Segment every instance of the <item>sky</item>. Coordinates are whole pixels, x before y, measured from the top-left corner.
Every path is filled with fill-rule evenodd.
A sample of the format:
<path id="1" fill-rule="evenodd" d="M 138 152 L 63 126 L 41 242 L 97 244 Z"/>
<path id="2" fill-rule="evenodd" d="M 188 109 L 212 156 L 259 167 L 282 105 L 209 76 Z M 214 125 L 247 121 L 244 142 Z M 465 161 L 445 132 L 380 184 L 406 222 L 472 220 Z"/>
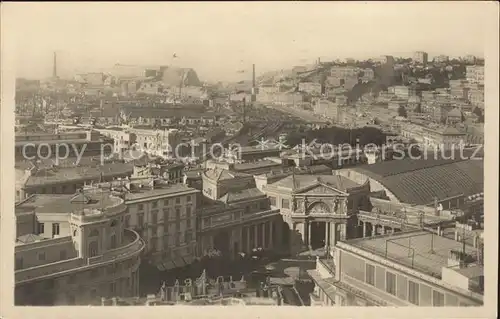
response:
<path id="1" fill-rule="evenodd" d="M 52 75 L 53 51 L 58 53 L 58 76 L 69 77 L 76 73 L 96 71 L 112 67 L 115 63 L 145 65 L 170 65 L 194 68 L 202 81 L 230 81 L 251 78 L 251 67 L 254 62 L 258 73 L 312 63 L 319 57 L 324 61 L 348 57 L 361 59 L 379 56 L 383 54 L 411 57 L 413 51 L 421 50 L 428 52 L 430 56 L 444 54 L 452 56 L 483 55 L 485 38 L 491 28 L 487 23 L 486 15 L 491 8 L 488 4 L 467 2 L 354 2 L 280 2 L 262 3 L 258 2 L 164 3 L 4 3 L 1 10 L 6 29 L 15 34 L 10 44 L 16 55 L 15 69 L 17 77 L 42 78 Z M 174 52 L 179 58 L 172 59 Z M 236 73 L 245 69 L 247 73 Z"/>

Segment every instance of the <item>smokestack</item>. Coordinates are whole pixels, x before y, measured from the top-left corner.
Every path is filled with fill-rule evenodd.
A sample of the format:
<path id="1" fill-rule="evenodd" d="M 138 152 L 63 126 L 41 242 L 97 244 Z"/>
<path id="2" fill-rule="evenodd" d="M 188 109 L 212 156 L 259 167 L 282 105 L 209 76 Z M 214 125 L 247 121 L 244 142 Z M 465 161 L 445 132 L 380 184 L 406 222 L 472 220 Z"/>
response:
<path id="1" fill-rule="evenodd" d="M 257 92 L 256 85 L 255 68 L 255 64 L 253 64 L 252 67 L 253 67 L 252 72 L 252 87 L 251 102 L 255 102 L 256 100 L 256 96 Z"/>
<path id="2" fill-rule="evenodd" d="M 56 78 L 57 76 L 57 59 L 56 52 L 54 52 L 53 55 L 53 77 Z"/>
<path id="3" fill-rule="evenodd" d="M 252 86 L 255 90 L 255 83 L 256 85 L 255 80 L 255 64 L 253 64 L 252 77 Z"/>

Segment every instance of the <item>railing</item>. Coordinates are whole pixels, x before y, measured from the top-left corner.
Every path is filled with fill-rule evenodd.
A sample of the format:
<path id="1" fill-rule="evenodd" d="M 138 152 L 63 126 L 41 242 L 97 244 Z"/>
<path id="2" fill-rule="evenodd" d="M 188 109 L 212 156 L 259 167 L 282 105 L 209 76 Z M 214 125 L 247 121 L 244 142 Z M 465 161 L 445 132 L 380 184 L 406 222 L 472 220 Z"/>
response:
<path id="1" fill-rule="evenodd" d="M 75 258 L 52 263 L 40 266 L 20 270 L 15 272 L 15 277 L 16 283 L 19 283 L 35 279 L 41 279 L 45 277 L 66 272 L 71 272 L 88 266 L 120 259 L 123 257 L 127 257 L 131 255 L 140 253 L 145 248 L 145 243 L 136 232 L 129 230 L 125 230 L 125 233 L 129 232 L 130 234 L 124 236 L 131 238 L 131 242 L 121 247 L 106 252 L 102 255 L 93 257 L 86 260 L 82 258 Z"/>
<path id="2" fill-rule="evenodd" d="M 127 229 L 124 230 L 125 237 L 129 237 L 131 240 L 131 242 L 121 247 L 111 250 L 106 251 L 103 255 L 88 258 L 88 265 L 92 265 L 98 263 L 107 262 L 113 260 L 119 259 L 122 257 L 126 257 L 132 254 L 140 252 L 145 246 L 145 243 L 135 231 Z M 130 233 L 129 235 L 125 235 L 125 234 Z"/>
<path id="3" fill-rule="evenodd" d="M 15 272 L 15 279 L 16 283 L 38 278 L 57 273 L 68 271 L 81 267 L 85 265 L 84 259 L 80 258 L 75 258 L 73 259 L 65 260 L 61 261 L 25 269 L 19 270 Z"/>

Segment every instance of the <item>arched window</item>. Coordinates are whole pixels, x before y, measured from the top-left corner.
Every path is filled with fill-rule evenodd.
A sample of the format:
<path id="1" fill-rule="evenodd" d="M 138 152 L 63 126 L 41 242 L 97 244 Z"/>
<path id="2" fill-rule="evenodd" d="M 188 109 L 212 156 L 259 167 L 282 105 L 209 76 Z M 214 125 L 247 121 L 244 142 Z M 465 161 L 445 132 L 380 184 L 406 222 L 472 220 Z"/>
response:
<path id="1" fill-rule="evenodd" d="M 98 255 L 98 243 L 97 241 L 93 241 L 89 243 L 89 257 L 94 257 Z"/>
<path id="2" fill-rule="evenodd" d="M 90 232 L 89 237 L 95 237 L 99 236 L 99 233 L 97 229 L 94 229 Z"/>

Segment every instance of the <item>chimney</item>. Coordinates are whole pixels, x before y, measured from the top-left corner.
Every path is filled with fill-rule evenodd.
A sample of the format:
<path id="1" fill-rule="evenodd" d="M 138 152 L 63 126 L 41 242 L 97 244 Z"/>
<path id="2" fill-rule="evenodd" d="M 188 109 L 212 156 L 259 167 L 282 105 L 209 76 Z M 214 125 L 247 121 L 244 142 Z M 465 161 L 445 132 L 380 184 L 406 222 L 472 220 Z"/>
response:
<path id="1" fill-rule="evenodd" d="M 54 52 L 53 55 L 53 77 L 56 78 L 57 76 L 57 59 L 56 52 Z"/>

